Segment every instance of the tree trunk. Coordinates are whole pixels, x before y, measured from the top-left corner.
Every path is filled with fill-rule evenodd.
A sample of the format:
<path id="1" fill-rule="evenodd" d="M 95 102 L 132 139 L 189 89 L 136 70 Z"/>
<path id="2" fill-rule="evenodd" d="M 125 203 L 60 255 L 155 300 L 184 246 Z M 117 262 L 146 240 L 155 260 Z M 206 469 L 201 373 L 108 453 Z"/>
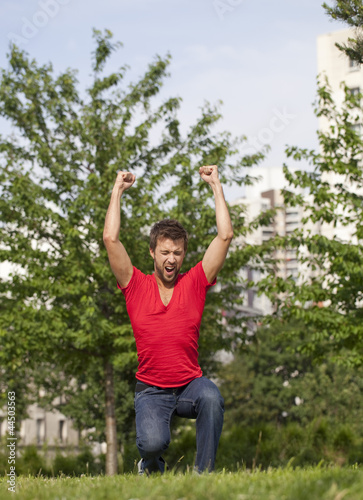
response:
<path id="1" fill-rule="evenodd" d="M 113 369 L 112 364 L 108 361 L 106 361 L 105 368 L 105 388 L 106 410 L 106 441 L 107 445 L 106 458 L 106 475 L 113 475 L 117 474 L 117 434 L 116 429 L 115 406 L 114 390 Z"/>

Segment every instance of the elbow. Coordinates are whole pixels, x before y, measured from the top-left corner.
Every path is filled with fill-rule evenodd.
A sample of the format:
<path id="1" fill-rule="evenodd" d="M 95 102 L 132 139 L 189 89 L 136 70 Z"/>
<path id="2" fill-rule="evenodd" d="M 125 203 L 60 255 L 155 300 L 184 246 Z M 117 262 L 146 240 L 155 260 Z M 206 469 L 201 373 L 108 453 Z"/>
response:
<path id="1" fill-rule="evenodd" d="M 234 235 L 233 230 L 231 231 L 226 233 L 221 236 L 222 240 L 226 242 L 229 242 L 229 244 L 232 240 Z"/>
<path id="2" fill-rule="evenodd" d="M 103 241 L 106 247 L 107 247 L 108 243 L 109 244 L 115 243 L 117 240 L 110 234 L 104 231 L 103 236 Z"/>
<path id="3" fill-rule="evenodd" d="M 110 235 L 108 234 L 104 231 L 103 234 L 103 241 L 106 246 L 107 244 L 110 239 Z"/>
<path id="4" fill-rule="evenodd" d="M 225 238 L 225 240 L 231 242 L 234 236 L 233 230 L 230 230 L 232 231 L 228 232 Z"/>

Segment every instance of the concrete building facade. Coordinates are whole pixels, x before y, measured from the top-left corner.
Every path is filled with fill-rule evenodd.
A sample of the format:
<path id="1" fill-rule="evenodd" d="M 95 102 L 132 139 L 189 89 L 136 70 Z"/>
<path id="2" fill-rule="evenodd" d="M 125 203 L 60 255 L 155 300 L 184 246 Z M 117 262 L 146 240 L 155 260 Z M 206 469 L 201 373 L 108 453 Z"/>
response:
<path id="1" fill-rule="evenodd" d="M 39 449 L 46 445 L 50 450 L 55 447 L 64 448 L 68 446 L 78 447 L 80 439 L 79 432 L 74 428 L 70 419 L 58 411 L 47 411 L 35 404 L 28 407 L 28 417 L 20 422 L 20 431 L 17 436 L 19 449 L 29 445 L 36 445 Z M 6 437 L 7 429 L 7 420 L 6 411 L 3 410 L 0 414 L 0 439 Z"/>
<path id="2" fill-rule="evenodd" d="M 246 194 L 244 198 L 237 199 L 234 203 L 244 205 L 247 219 L 252 220 L 260 213 L 271 208 L 279 209 L 270 227 L 260 227 L 245 239 L 245 244 L 259 244 L 277 235 L 287 235 L 297 229 L 303 229 L 311 234 L 321 234 L 330 239 L 337 238 L 343 241 L 354 241 L 354 227 L 341 225 L 317 224 L 303 222 L 304 215 L 302 207 L 283 207 L 283 200 L 280 189 L 289 189 L 281 168 L 277 167 L 255 168 L 252 173 L 261 177 L 260 182 L 246 188 Z M 336 44 L 344 45 L 348 42 L 348 38 L 354 38 L 354 32 L 350 28 L 322 35 L 317 38 L 317 66 L 320 83 L 324 85 L 324 78 L 328 79 L 334 101 L 339 109 L 344 102 L 344 92 L 343 83 L 349 88 L 352 94 L 363 93 L 363 67 L 348 58 L 345 53 L 339 50 Z M 274 256 L 281 261 L 276 274 L 286 279 L 289 275 L 298 280 L 303 280 L 314 274 L 308 263 L 302 264 L 298 259 L 295 250 L 288 250 L 284 252 L 280 251 Z M 258 297 L 253 289 L 244 292 L 245 313 L 247 316 L 256 313 L 269 314 L 272 310 L 272 305 L 265 296 Z M 344 183 L 349 190 L 360 191 L 356 186 L 348 185 L 346 179 L 341 176 L 329 173 L 323 176 L 323 180 L 328 182 L 333 186 L 338 183 Z M 319 120 L 319 128 L 322 132 L 329 133 L 330 122 L 322 116 Z M 260 278 L 252 269 L 244 269 L 245 278 L 257 282 Z M 363 135 L 363 115 L 361 120 L 353 126 Z M 304 248 L 298 250 L 304 253 Z"/>
<path id="3" fill-rule="evenodd" d="M 317 39 L 317 64 L 318 74 L 322 81 L 322 77 L 326 76 L 331 87 L 335 102 L 340 106 L 344 99 L 344 92 L 341 84 L 344 82 L 351 89 L 352 93 L 356 94 L 363 91 L 363 69 L 360 65 L 348 58 L 346 54 L 339 50 L 336 44 L 343 45 L 347 43 L 349 38 L 354 38 L 354 31 L 350 29 L 346 29 L 320 35 Z M 326 129 L 327 123 L 323 117 L 319 123 L 320 129 Z"/>
<path id="4" fill-rule="evenodd" d="M 331 89 L 334 102 L 339 109 L 342 105 L 344 100 L 344 83 L 353 95 L 363 94 L 363 67 L 352 60 L 336 46 L 337 42 L 340 45 L 346 45 L 349 38 L 355 38 L 354 30 L 350 29 L 345 29 L 326 34 L 320 35 L 317 40 L 317 58 L 318 72 L 321 82 L 323 82 L 323 78 L 327 78 Z M 342 241 L 351 242 L 357 241 L 354 236 L 355 228 L 351 225 L 343 225 L 338 223 L 336 226 L 324 224 L 321 229 L 321 233 L 330 239 L 337 238 Z M 342 184 L 350 191 L 358 194 L 363 195 L 363 190 L 350 182 L 344 176 L 331 173 L 323 175 L 323 180 L 329 183 L 333 189 L 336 184 Z M 363 137 L 363 112 L 354 110 L 354 115 L 359 119 L 352 127 Z M 329 127 L 331 124 L 326 117 L 319 118 L 319 128 L 322 132 L 330 134 Z"/>
<path id="5" fill-rule="evenodd" d="M 302 207 L 285 207 L 281 190 L 284 186 L 279 189 L 269 189 L 259 193 L 255 191 L 253 197 L 238 198 L 234 203 L 244 207 L 244 215 L 247 223 L 255 219 L 258 215 L 271 209 L 276 209 L 276 213 L 269 226 L 260 226 L 244 238 L 244 244 L 259 245 L 278 235 L 287 236 L 297 229 L 303 229 L 313 234 L 320 234 L 320 224 L 307 223 L 303 221 L 305 214 Z M 296 249 L 276 250 L 273 257 L 278 260 L 276 275 L 284 279 L 291 277 L 296 281 L 304 280 L 313 274 L 308 265 L 299 261 Z M 247 316 L 252 316 L 258 314 L 269 314 L 273 312 L 273 306 L 267 297 L 263 295 L 257 296 L 257 289 L 251 288 L 241 293 L 244 299 L 243 313 Z M 263 277 L 260 272 L 250 268 L 244 268 L 242 278 L 245 280 L 257 282 Z M 298 251 L 303 253 L 304 249 Z"/>

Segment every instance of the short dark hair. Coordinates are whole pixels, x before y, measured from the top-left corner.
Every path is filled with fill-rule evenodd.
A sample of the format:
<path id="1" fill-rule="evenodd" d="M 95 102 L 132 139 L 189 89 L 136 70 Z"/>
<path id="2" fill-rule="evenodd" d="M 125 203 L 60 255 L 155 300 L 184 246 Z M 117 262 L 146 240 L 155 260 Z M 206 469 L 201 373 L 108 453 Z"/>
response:
<path id="1" fill-rule="evenodd" d="M 172 219 L 164 219 L 154 224 L 151 229 L 150 234 L 150 249 L 154 252 L 156 247 L 158 238 L 168 238 L 174 241 L 181 239 L 185 240 L 184 241 L 184 249 L 186 252 L 188 243 L 188 234 L 184 227 L 176 220 Z"/>

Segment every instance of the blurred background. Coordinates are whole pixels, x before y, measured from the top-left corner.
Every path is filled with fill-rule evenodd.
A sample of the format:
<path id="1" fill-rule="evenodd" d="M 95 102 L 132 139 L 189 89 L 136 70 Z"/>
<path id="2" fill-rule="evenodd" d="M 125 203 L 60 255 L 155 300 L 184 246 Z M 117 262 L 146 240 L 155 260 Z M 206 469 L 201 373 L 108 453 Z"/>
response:
<path id="1" fill-rule="evenodd" d="M 204 372 L 219 384 L 226 403 L 226 419 L 216 468 L 235 469 L 320 463 L 354 464 L 363 462 L 361 309 L 362 253 L 361 116 L 349 122 L 350 111 L 359 109 L 363 75 L 360 62 L 335 48 L 350 37 L 347 25 L 331 18 L 317 1 L 217 0 L 2 0 L 0 7 L 1 244 L 0 285 L 0 437 L 4 446 L 0 454 L 0 473 L 8 471 L 6 440 L 9 435 L 7 397 L 10 390 L 16 393 L 17 474 L 113 474 L 106 461 L 115 454 L 119 472 L 135 472 L 138 453 L 135 444 L 133 393 L 137 363 L 133 337 L 122 296 L 116 292 L 102 240 L 103 221 L 116 169 L 135 165 L 139 180 L 122 213 L 125 243 L 135 265 L 149 273 L 147 232 L 153 219 L 171 214 L 182 221 L 192 236 L 186 266 L 197 262 L 216 228 L 210 193 L 198 183 L 196 166 L 210 161 L 220 164 L 235 231 L 235 241 L 215 291 L 208 296 L 200 337 L 200 359 Z M 175 422 L 167 462 L 178 470 L 188 470 L 195 455 L 195 423 Z M 344 120 L 333 111 L 325 90 L 319 94 L 325 120 L 319 119 L 312 103 L 318 99 L 317 75 L 323 71 L 329 76 L 333 99 L 348 110 Z M 287 185 L 282 166 L 292 155 L 299 161 L 300 174 L 290 180 L 291 192 L 282 192 Z M 117 82 L 127 94 L 114 97 L 104 75 L 116 74 L 127 65 L 126 74 Z M 168 118 L 149 127 L 151 104 Z M 117 449 L 112 449 L 105 430 L 117 426 Z M 92 66 L 102 47 L 109 47 L 99 71 Z M 297 148 L 326 152 L 327 162 Z M 260 181 L 246 181 L 247 170 Z M 350 182 L 343 186 L 339 179 L 344 173 Z M 303 176 L 315 166 L 317 175 Z M 136 81 L 145 83 L 138 95 Z M 124 46 L 114 51 L 117 40 Z M 236 144 L 231 137 L 245 138 Z M 170 65 L 161 63 L 171 55 Z M 339 85 L 346 81 L 346 93 Z"/>

